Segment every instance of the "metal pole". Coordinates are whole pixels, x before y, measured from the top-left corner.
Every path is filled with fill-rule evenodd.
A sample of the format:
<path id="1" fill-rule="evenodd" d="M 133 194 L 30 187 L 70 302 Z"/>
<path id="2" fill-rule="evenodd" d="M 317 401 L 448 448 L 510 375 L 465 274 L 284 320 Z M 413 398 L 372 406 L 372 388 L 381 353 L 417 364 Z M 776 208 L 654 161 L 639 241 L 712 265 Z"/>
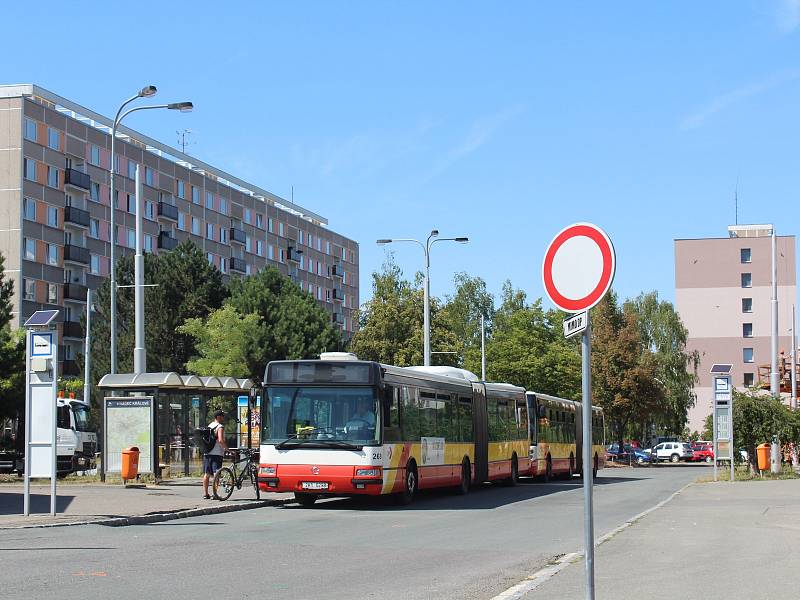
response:
<path id="1" fill-rule="evenodd" d="M 486 381 L 486 366 L 485 343 L 485 330 L 484 315 L 481 315 L 481 377 L 482 381 Z"/>
<path id="2" fill-rule="evenodd" d="M 791 351 L 791 396 L 790 405 L 792 410 L 797 410 L 797 358 L 796 327 L 796 309 L 794 303 L 792 306 L 792 331 L 791 342 L 792 346 Z"/>
<path id="3" fill-rule="evenodd" d="M 714 461 L 713 459 L 714 466 L 713 471 L 715 483 L 718 479 L 717 467 L 718 463 L 718 446 L 717 421 L 717 407 L 716 398 L 715 396 L 712 411 L 712 429 L 713 433 L 712 436 Z"/>
<path id="4" fill-rule="evenodd" d="M 582 428 L 583 452 L 582 461 L 583 467 L 585 562 L 586 600 L 594 600 L 595 596 L 594 577 L 594 535 L 593 512 L 593 480 L 592 435 L 591 362 L 591 325 L 588 310 L 586 316 L 586 328 L 582 337 Z"/>
<path id="5" fill-rule="evenodd" d="M 116 240 L 117 234 L 116 229 L 115 176 L 115 148 L 116 130 L 121 106 L 112 127 L 111 142 L 110 181 L 109 187 L 110 193 L 110 265 L 110 372 L 115 375 L 117 367 L 117 350 L 116 319 L 117 315 L 116 296 Z"/>
<path id="6" fill-rule="evenodd" d="M 26 337 L 26 362 L 25 383 L 26 387 L 25 398 L 25 436 L 24 457 L 24 490 L 23 513 L 26 517 L 30 515 L 30 470 L 31 458 L 30 445 L 32 432 L 31 421 L 31 404 L 30 381 L 31 366 L 30 363 L 30 345 L 31 331 L 26 329 L 25 333 Z"/>
<path id="7" fill-rule="evenodd" d="M 734 406 L 733 408 L 734 397 L 731 389 L 729 404 L 729 416 L 730 446 L 730 480 L 732 483 L 735 479 L 734 468 L 735 449 L 734 440 Z"/>
<path id="8" fill-rule="evenodd" d="M 92 296 L 92 290 L 87 288 L 86 330 L 85 337 L 85 353 L 84 351 L 85 364 L 84 401 L 91 405 L 91 331 Z"/>
<path id="9" fill-rule="evenodd" d="M 774 224 L 772 227 L 772 288 L 771 311 L 771 365 L 770 388 L 771 393 L 774 397 L 778 397 L 780 392 L 778 365 L 778 310 L 777 287 L 777 245 Z"/>
<path id="10" fill-rule="evenodd" d="M 57 407 L 53 406 L 51 442 L 52 446 L 51 483 L 51 491 L 50 514 L 53 518 L 56 514 L 56 509 L 57 493 L 56 489 L 57 473 Z M 52 345 L 52 398 L 56 400 L 58 392 L 57 386 L 58 376 L 58 336 L 54 331 L 54 338 L 57 342 Z"/>
<path id="11" fill-rule="evenodd" d="M 135 234 L 134 281 L 135 311 L 135 328 L 134 373 L 146 373 L 146 353 L 144 337 L 144 283 L 143 279 L 144 267 L 144 260 L 142 252 L 143 241 L 142 237 L 143 215 L 143 191 L 140 173 L 141 167 L 137 164 L 135 173 L 136 199 Z"/>
<path id="12" fill-rule="evenodd" d="M 424 322 L 423 326 L 424 330 L 424 366 L 431 366 L 430 333 L 430 277 L 429 273 L 430 265 L 430 242 L 425 248 L 425 269 L 424 292 Z"/>

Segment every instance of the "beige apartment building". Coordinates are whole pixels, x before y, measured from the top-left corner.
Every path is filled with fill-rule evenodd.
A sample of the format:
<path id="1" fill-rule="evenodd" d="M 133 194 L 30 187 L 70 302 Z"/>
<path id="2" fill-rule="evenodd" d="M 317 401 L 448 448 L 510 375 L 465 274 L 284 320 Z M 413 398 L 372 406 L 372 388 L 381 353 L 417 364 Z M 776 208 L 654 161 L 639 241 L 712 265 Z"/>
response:
<path id="1" fill-rule="evenodd" d="M 59 308 L 64 321 L 59 327 L 63 375 L 77 375 L 76 355 L 82 351 L 83 330 L 79 322 L 86 309 L 87 289 L 96 289 L 110 271 L 110 211 L 111 119 L 35 85 L 0 85 L 0 251 L 5 259 L 6 275 L 15 281 L 14 323 L 18 326 L 37 309 Z M 187 238 L 203 249 L 209 261 L 227 277 L 251 275 L 267 265 L 275 266 L 319 302 L 348 337 L 354 329 L 353 311 L 359 306 L 358 243 L 330 230 L 324 217 L 131 129 L 118 126 L 115 148 L 116 243 L 118 257 L 135 252 L 135 169 L 139 164 L 144 192 L 144 251 L 165 253 Z"/>
<path id="2" fill-rule="evenodd" d="M 747 388 L 759 382 L 759 365 L 770 365 L 772 276 L 771 225 L 738 225 L 728 227 L 728 238 L 675 239 L 675 271 L 676 307 L 689 333 L 688 350 L 698 350 L 700 355 L 699 382 L 696 388 L 697 404 L 689 413 L 689 429 L 702 431 L 705 418 L 712 410 L 712 378 L 709 372 L 713 363 L 732 363 L 732 381 L 737 388 Z M 777 236 L 777 262 L 779 351 L 783 350 L 788 355 L 791 349 L 790 335 L 792 308 L 797 296 L 796 283 L 795 236 Z"/>

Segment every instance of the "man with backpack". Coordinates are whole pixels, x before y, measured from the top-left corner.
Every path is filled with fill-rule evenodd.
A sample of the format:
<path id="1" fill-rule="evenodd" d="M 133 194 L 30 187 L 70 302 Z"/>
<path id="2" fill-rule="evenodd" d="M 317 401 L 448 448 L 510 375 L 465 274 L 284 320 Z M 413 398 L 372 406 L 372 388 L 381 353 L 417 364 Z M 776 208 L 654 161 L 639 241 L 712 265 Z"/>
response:
<path id="1" fill-rule="evenodd" d="M 206 446 L 203 458 L 203 487 L 205 499 L 211 499 L 208 488 L 210 478 L 218 470 L 222 467 L 222 461 L 224 454 L 228 447 L 224 439 L 224 423 L 225 413 L 221 410 L 214 411 L 214 420 L 208 426 L 209 433 L 205 434 L 210 439 L 206 440 Z"/>

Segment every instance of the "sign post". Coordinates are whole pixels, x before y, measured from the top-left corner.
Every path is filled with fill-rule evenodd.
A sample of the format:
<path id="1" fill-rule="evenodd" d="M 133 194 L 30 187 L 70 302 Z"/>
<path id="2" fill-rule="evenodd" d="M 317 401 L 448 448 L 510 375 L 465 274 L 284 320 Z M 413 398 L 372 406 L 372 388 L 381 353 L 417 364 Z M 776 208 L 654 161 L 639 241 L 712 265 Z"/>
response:
<path id="1" fill-rule="evenodd" d="M 50 478 L 51 482 L 50 516 L 56 516 L 57 446 L 57 381 L 58 351 L 57 334 L 51 325 L 60 312 L 56 310 L 37 311 L 25 322 L 26 334 L 26 365 L 24 483 L 23 516 L 30 516 L 30 478 Z"/>
<path id="2" fill-rule="evenodd" d="M 733 428 L 733 401 L 730 371 L 733 365 L 727 364 L 713 364 L 711 370 L 713 377 L 714 400 L 713 415 L 713 443 L 714 465 L 714 481 L 717 481 L 717 460 L 730 460 L 730 481 L 734 481 L 734 453 Z"/>
<path id="3" fill-rule="evenodd" d="M 588 223 L 576 223 L 560 231 L 548 246 L 543 263 L 542 276 L 545 290 L 552 302 L 560 309 L 573 315 L 564 321 L 564 333 L 567 338 L 582 332 L 582 468 L 584 495 L 584 528 L 586 600 L 595 599 L 594 570 L 593 477 L 591 375 L 591 323 L 589 310 L 602 300 L 612 284 L 616 266 L 613 245 L 604 231 L 595 225 Z"/>

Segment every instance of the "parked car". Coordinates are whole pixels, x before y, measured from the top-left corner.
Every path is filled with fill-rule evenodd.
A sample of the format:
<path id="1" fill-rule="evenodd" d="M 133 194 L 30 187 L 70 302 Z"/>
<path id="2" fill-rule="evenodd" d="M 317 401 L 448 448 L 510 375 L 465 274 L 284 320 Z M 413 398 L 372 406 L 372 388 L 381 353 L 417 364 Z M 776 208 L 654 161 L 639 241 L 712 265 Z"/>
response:
<path id="1" fill-rule="evenodd" d="M 623 446 L 623 451 L 620 453 L 618 444 L 611 444 L 606 449 L 606 460 L 613 460 L 621 462 L 635 462 L 639 464 L 649 463 L 651 459 L 650 455 L 640 448 L 625 444 Z"/>
<path id="2" fill-rule="evenodd" d="M 693 452 L 689 444 L 684 442 L 663 442 L 646 451 L 653 455 L 657 461 L 668 461 L 676 463 L 682 460 L 687 461 L 691 460 L 693 456 Z"/>
<path id="3" fill-rule="evenodd" d="M 709 441 L 702 441 L 698 440 L 691 445 L 693 451 L 707 449 L 712 449 L 713 443 Z"/>
<path id="4" fill-rule="evenodd" d="M 703 461 L 707 463 L 713 462 L 714 456 L 713 449 L 710 447 L 701 446 L 693 449 L 693 455 L 691 460 L 695 462 L 699 462 Z"/>

